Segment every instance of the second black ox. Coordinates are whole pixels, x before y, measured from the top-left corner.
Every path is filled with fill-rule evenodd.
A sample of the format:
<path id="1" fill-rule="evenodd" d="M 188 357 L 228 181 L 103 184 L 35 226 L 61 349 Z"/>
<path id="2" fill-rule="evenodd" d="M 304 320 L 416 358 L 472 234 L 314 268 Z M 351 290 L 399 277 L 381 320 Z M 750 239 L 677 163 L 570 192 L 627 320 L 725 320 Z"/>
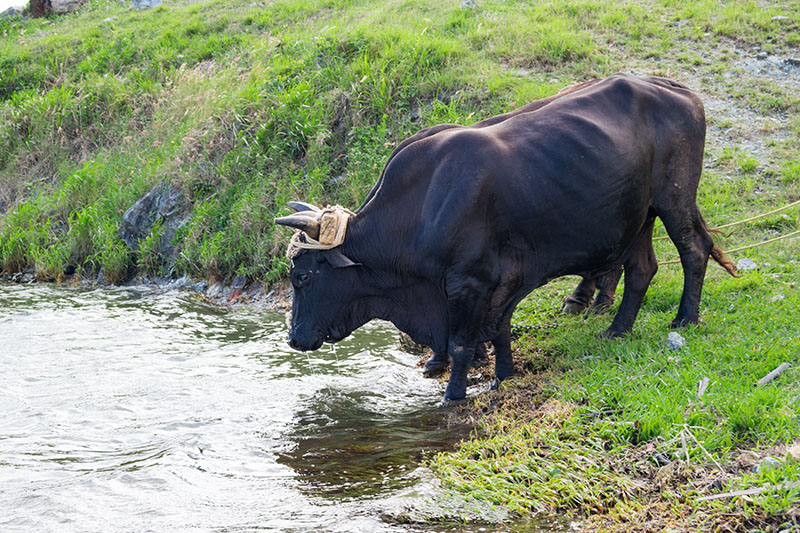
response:
<path id="1" fill-rule="evenodd" d="M 391 156 L 378 183 L 355 214 L 339 208 L 322 210 L 303 203 L 289 204 L 300 212 L 275 221 L 299 229 L 290 246 L 291 281 L 295 291 L 289 345 L 300 350 L 316 350 L 325 342 L 337 342 L 374 317 L 389 320 L 414 340 L 450 357 L 453 371 L 445 393 L 445 401 L 465 398 L 468 365 L 478 342 L 492 341 L 496 348 L 496 377 L 499 381 L 512 375 L 509 327 L 513 310 L 525 294 L 555 278 L 572 273 L 591 280 L 624 266 L 625 284 L 622 302 L 605 336 L 615 337 L 630 331 L 657 266 L 651 242 L 655 217 L 659 217 L 679 252 L 684 273 L 684 288 L 673 327 L 699 322 L 700 297 L 709 254 L 733 274 L 735 269 L 713 242 L 695 201 L 701 171 L 706 127 L 702 103 L 687 87 L 663 78 L 641 78 L 620 74 L 568 88 L 552 97 L 469 127 L 443 125 L 426 130 L 403 142 Z"/>

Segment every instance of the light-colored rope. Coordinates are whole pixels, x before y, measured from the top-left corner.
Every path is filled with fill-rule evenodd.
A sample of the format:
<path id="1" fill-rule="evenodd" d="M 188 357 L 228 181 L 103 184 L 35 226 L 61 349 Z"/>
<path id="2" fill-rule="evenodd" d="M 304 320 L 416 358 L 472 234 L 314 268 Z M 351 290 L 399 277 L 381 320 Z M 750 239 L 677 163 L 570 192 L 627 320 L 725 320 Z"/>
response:
<path id="1" fill-rule="evenodd" d="M 287 250 L 287 257 L 292 260 L 302 249 L 317 250 L 328 250 L 341 245 L 344 241 L 349 220 L 356 214 L 345 207 L 337 206 L 328 206 L 315 215 L 319 223 L 320 228 L 319 239 L 314 239 L 304 232 L 298 229 L 292 237 Z"/>
<path id="2" fill-rule="evenodd" d="M 779 213 L 800 204 L 800 200 L 797 200 L 777 209 L 764 213 L 742 220 L 711 228 L 711 230 L 719 230 L 749 222 L 775 214 Z M 665 240 L 669 238 L 668 236 L 661 236 L 653 239 L 655 241 Z"/>
<path id="3" fill-rule="evenodd" d="M 733 253 L 744 250 L 764 245 L 792 237 L 796 235 L 800 235 L 800 230 L 797 230 L 788 234 L 777 237 L 764 241 L 724 251 L 725 254 Z M 680 259 L 675 259 L 667 261 L 658 263 L 659 266 L 663 265 L 676 264 L 680 263 Z"/>

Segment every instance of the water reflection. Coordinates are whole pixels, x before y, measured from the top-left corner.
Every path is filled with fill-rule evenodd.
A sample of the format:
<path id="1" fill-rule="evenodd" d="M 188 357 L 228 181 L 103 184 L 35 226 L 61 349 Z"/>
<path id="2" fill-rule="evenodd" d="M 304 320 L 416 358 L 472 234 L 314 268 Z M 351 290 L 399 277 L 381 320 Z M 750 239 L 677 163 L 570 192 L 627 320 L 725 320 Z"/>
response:
<path id="1" fill-rule="evenodd" d="M 373 394 L 362 392 L 347 393 L 334 389 L 324 389 L 304 402 L 304 408 L 295 415 L 296 423 L 289 436 L 296 444 L 291 450 L 278 456 L 278 462 L 289 466 L 303 476 L 304 484 L 301 488 L 308 493 L 345 498 L 373 497 L 417 483 L 418 477 L 412 474 L 425 452 L 437 451 L 448 447 L 456 440 L 466 435 L 468 427 L 443 428 L 443 414 L 432 408 L 390 416 L 374 412 L 365 407 L 375 403 Z"/>

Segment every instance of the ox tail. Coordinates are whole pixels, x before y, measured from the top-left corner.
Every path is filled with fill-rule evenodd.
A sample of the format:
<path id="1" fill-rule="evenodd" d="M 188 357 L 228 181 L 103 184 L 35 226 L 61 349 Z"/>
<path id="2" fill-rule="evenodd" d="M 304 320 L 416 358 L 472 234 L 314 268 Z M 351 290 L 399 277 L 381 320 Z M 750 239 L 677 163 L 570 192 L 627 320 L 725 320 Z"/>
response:
<path id="1" fill-rule="evenodd" d="M 719 246 L 714 243 L 710 252 L 710 256 L 732 276 L 736 278 L 741 277 L 741 275 L 737 273 L 736 268 L 732 261 L 728 260 L 725 256 L 723 251 Z M 698 211 L 698 213 L 701 222 L 708 233 L 712 234 L 725 235 L 722 231 L 710 228 Z"/>

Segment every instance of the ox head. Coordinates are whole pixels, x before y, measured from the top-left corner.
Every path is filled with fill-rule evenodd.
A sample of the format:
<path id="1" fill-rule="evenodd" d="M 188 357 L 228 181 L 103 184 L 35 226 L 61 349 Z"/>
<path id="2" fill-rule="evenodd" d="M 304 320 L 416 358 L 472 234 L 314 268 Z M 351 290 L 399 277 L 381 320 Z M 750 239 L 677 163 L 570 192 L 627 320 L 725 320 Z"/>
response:
<path id="1" fill-rule="evenodd" d="M 352 302 L 358 298 L 359 285 L 356 264 L 342 253 L 340 246 L 344 241 L 347 224 L 354 214 L 340 207 L 322 209 L 300 202 L 289 202 L 290 207 L 298 212 L 289 216 L 275 219 L 276 224 L 292 227 L 298 230 L 293 237 L 287 253 L 292 262 L 290 277 L 294 292 L 289 343 L 292 348 L 304 351 L 317 349 L 325 342 L 335 343 L 344 338 L 363 323 L 355 319 Z"/>

